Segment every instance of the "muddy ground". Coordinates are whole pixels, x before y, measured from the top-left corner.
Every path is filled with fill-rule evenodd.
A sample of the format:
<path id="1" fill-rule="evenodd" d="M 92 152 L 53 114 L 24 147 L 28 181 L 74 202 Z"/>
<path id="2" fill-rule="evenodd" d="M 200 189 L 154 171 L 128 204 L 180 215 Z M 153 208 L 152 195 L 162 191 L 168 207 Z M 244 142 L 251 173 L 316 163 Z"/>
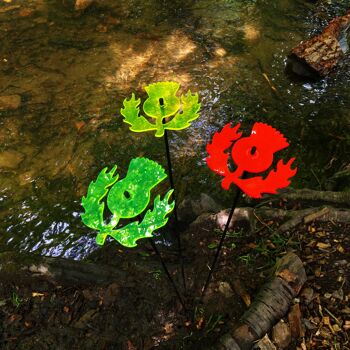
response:
<path id="1" fill-rule="evenodd" d="M 285 321 L 289 326 L 290 340 L 287 347 L 276 330 L 269 338 L 287 349 L 349 349 L 350 310 L 349 305 L 350 294 L 349 275 L 350 258 L 349 249 L 349 234 L 350 224 L 338 224 L 333 222 L 302 224 L 284 235 L 278 233 L 278 222 L 272 221 L 265 222 L 253 233 L 243 227 L 229 232 L 220 261 L 204 303 L 199 303 L 198 298 L 220 237 L 221 230 L 209 219 L 197 221 L 183 232 L 186 279 L 186 311 L 179 303 L 173 290 L 148 242 L 142 242 L 137 249 L 123 249 L 114 242 L 90 256 L 89 260 L 102 264 L 106 263 L 126 271 L 125 280 L 113 280 L 104 285 L 58 284 L 33 279 L 30 283 L 1 281 L 0 295 L 1 345 L 2 349 L 176 349 L 205 349 L 215 345 L 217 339 L 235 323 L 247 308 L 246 304 L 268 278 L 276 259 L 289 251 L 295 252 L 303 260 L 308 279 Z M 161 244 L 164 240 L 160 236 L 155 238 L 180 289 L 182 284 L 176 251 Z M 142 274 L 136 266 L 147 266 Z"/>

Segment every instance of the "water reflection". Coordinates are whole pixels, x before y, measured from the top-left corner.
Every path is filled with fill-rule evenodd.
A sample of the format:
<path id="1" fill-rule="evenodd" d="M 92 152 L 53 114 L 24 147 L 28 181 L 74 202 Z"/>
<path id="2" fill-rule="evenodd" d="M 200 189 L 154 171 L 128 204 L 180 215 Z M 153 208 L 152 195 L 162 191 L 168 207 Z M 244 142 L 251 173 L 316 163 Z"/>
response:
<path id="1" fill-rule="evenodd" d="M 346 64 L 331 76 L 318 82 L 304 83 L 289 81 L 284 72 L 286 57 L 291 48 L 304 39 L 318 32 L 332 16 L 345 14 L 346 3 L 317 6 L 303 1 L 250 1 L 204 0 L 188 2 L 177 0 L 164 7 L 160 1 L 126 1 L 120 2 L 106 1 L 103 9 L 97 6 L 80 17 L 59 2 L 27 1 L 35 11 L 28 17 L 22 19 L 16 11 L 0 13 L 0 22 L 6 30 L 2 32 L 3 60 L 0 72 L 1 96 L 19 95 L 21 104 L 18 109 L 1 110 L 0 129 L 0 245 L 5 248 L 80 259 L 96 248 L 94 233 L 83 227 L 79 215 L 81 210 L 80 199 L 90 182 L 102 168 L 117 163 L 120 169 L 126 169 L 131 157 L 146 156 L 166 166 L 162 140 L 156 140 L 153 135 L 130 133 L 119 114 L 122 101 L 134 91 L 143 98 L 143 86 L 155 81 L 176 79 L 184 89 L 199 92 L 202 105 L 201 117 L 186 130 L 169 134 L 178 199 L 190 194 L 208 193 L 224 205 L 230 195 L 221 191 L 218 178 L 205 167 L 205 146 L 214 132 L 229 121 L 242 121 L 244 130 L 251 121 L 264 121 L 281 130 L 292 143 L 288 151 L 297 156 L 299 172 L 293 185 L 324 189 L 329 176 L 345 166 L 349 152 L 350 69 Z"/>

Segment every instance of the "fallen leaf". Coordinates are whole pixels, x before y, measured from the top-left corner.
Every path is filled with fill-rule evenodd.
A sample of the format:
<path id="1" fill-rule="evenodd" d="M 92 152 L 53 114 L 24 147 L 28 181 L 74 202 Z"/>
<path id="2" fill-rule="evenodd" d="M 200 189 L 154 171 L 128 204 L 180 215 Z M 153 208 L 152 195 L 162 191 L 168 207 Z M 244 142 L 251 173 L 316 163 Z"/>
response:
<path id="1" fill-rule="evenodd" d="M 127 344 L 128 350 L 138 350 L 136 348 L 130 340 L 128 340 Z"/>
<path id="2" fill-rule="evenodd" d="M 301 346 L 302 350 L 307 350 L 306 343 L 305 345 L 304 340 L 301 344 Z"/>
<path id="3" fill-rule="evenodd" d="M 76 122 L 75 123 L 75 127 L 79 132 L 81 128 L 84 127 L 86 123 L 83 121 L 78 121 Z"/>
<path id="4" fill-rule="evenodd" d="M 163 328 L 164 328 L 166 334 L 169 334 L 173 332 L 173 327 L 174 327 L 173 323 L 166 323 Z"/>
<path id="5" fill-rule="evenodd" d="M 331 247 L 331 244 L 328 243 L 318 242 L 316 246 L 320 249 L 323 250 L 321 249 L 326 249 Z"/>
<path id="6" fill-rule="evenodd" d="M 256 249 L 257 248 L 257 244 L 253 243 L 248 243 L 246 246 L 251 249 Z"/>
<path id="7" fill-rule="evenodd" d="M 203 325 L 204 319 L 205 318 L 201 317 L 197 320 L 196 327 L 199 331 L 201 329 Z"/>
<path id="8" fill-rule="evenodd" d="M 344 248 L 340 245 L 337 246 L 337 251 L 341 253 L 344 253 L 345 252 Z"/>
<path id="9" fill-rule="evenodd" d="M 304 336 L 304 330 L 302 324 L 302 318 L 299 304 L 294 304 L 291 308 L 289 313 L 288 316 L 288 320 L 292 336 L 292 337 L 297 338 L 301 336 Z"/>
<path id="10" fill-rule="evenodd" d="M 330 320 L 328 316 L 324 316 L 322 320 L 323 324 L 328 325 L 330 325 Z"/>
<path id="11" fill-rule="evenodd" d="M 36 292 L 32 292 L 32 297 L 41 297 L 46 295 L 44 293 Z"/>
<path id="12" fill-rule="evenodd" d="M 63 311 L 66 313 L 68 313 L 70 309 L 69 308 L 68 306 L 64 306 Z"/>

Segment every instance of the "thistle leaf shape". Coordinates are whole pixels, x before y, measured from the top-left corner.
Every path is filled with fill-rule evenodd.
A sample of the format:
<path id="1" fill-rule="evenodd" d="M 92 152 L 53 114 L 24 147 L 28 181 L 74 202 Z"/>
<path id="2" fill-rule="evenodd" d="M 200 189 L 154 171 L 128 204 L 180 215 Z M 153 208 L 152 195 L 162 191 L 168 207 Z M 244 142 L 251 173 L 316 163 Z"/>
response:
<path id="1" fill-rule="evenodd" d="M 103 245 L 108 235 L 111 236 L 121 244 L 127 247 L 135 247 L 137 240 L 142 238 L 151 237 L 153 232 L 167 223 L 167 215 L 174 209 L 175 203 L 169 203 L 169 199 L 172 193 L 172 189 L 168 191 L 163 200 L 161 200 L 159 195 L 155 198 L 154 203 L 153 210 L 148 210 L 140 224 L 139 221 L 132 222 L 121 228 L 115 229 L 121 219 L 126 218 L 133 218 L 141 214 L 147 207 L 150 201 L 151 194 L 151 190 L 167 177 L 165 171 L 158 163 L 146 158 L 136 158 L 131 160 L 127 174 L 122 180 L 118 181 L 118 175 L 114 176 L 117 167 L 115 166 L 108 173 L 106 167 L 101 171 L 96 180 L 90 183 L 86 197 L 82 197 L 82 205 L 85 211 L 81 216 L 84 224 L 89 227 L 98 231 L 96 239 L 97 244 Z M 102 201 L 107 197 L 107 206 L 112 215 L 109 223 L 105 223 L 104 216 L 105 203 Z"/>
<path id="2" fill-rule="evenodd" d="M 148 96 L 143 105 L 143 110 L 145 114 L 150 120 L 140 114 L 140 99 L 136 99 L 133 93 L 130 99 L 123 100 L 123 107 L 120 111 L 124 118 L 124 122 L 130 124 L 130 130 L 136 132 L 141 132 L 155 130 L 156 132 L 155 137 L 163 137 L 165 129 L 174 130 L 180 130 L 186 128 L 192 124 L 190 123 L 199 117 L 200 103 L 198 103 L 198 94 L 192 94 L 190 90 L 178 98 L 177 93 L 181 85 L 175 82 L 160 82 L 147 85 L 145 89 Z M 166 118 L 172 118 L 168 122 Z"/>

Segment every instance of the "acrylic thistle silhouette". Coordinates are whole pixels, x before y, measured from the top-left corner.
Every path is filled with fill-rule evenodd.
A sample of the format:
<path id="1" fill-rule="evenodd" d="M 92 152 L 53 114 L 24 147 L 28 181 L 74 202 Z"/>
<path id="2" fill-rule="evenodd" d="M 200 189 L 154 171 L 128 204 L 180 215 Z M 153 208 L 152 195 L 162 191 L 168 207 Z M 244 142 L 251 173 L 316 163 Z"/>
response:
<path id="1" fill-rule="evenodd" d="M 167 216 L 174 208 L 176 202 L 168 203 L 173 190 L 169 190 L 161 201 L 159 194 L 154 200 L 153 210 L 148 210 L 144 216 L 142 222 L 136 221 L 132 222 L 123 227 L 115 229 L 121 219 L 127 219 L 134 218 L 144 212 L 150 202 L 151 190 L 167 177 L 163 168 L 157 163 L 146 158 L 133 158 L 130 163 L 127 174 L 124 179 L 118 181 L 119 176 L 115 173 L 118 166 L 114 166 L 108 173 L 105 167 L 99 174 L 96 180 L 90 183 L 86 197 L 82 197 L 82 205 L 85 211 L 81 216 L 83 223 L 87 226 L 98 231 L 96 242 L 101 245 L 103 245 L 107 236 L 111 236 L 121 244 L 127 247 L 135 247 L 137 239 L 153 237 L 153 232 L 166 224 L 168 220 Z M 107 195 L 107 206 L 112 215 L 109 223 L 105 223 L 104 216 L 105 203 L 103 201 Z"/>
<path id="2" fill-rule="evenodd" d="M 124 107 L 121 109 L 121 113 L 124 117 L 124 122 L 130 124 L 130 130 L 136 132 L 141 132 L 155 130 L 156 132 L 155 137 L 163 137 L 165 129 L 172 130 L 180 130 L 186 128 L 192 124 L 190 123 L 199 117 L 200 102 L 198 104 L 198 94 L 192 94 L 190 90 L 185 94 L 178 97 L 176 92 L 180 89 L 180 84 L 173 82 L 158 82 L 146 86 L 145 89 L 149 97 L 145 101 L 143 105 L 143 110 L 147 118 L 139 114 L 141 100 L 135 98 L 134 92 L 129 100 L 125 99 L 123 103 Z"/>
<path id="3" fill-rule="evenodd" d="M 263 123 L 257 122 L 253 126 L 250 136 L 241 138 L 242 134 L 239 130 L 240 124 L 232 127 L 229 122 L 220 132 L 216 132 L 213 137 L 212 142 L 207 145 L 207 149 L 209 156 L 206 160 L 208 167 L 217 173 L 223 176 L 222 185 L 224 189 L 228 190 L 231 184 L 234 183 L 241 188 L 242 191 L 254 198 L 260 198 L 263 193 L 276 193 L 278 189 L 284 188 L 290 184 L 290 178 L 296 174 L 297 169 L 292 169 L 291 165 L 296 158 L 291 158 L 285 165 L 281 159 L 277 162 L 276 170 L 271 169 L 265 179 L 261 176 L 256 176 L 248 178 L 241 178 L 243 173 L 250 174 L 255 174 L 263 172 L 269 169 L 272 165 L 275 152 L 279 151 L 289 146 L 289 144 L 283 135 L 278 131 L 272 127 Z M 228 164 L 230 154 L 226 152 L 232 145 L 231 156 L 237 167 L 235 171 L 230 171 Z"/>

